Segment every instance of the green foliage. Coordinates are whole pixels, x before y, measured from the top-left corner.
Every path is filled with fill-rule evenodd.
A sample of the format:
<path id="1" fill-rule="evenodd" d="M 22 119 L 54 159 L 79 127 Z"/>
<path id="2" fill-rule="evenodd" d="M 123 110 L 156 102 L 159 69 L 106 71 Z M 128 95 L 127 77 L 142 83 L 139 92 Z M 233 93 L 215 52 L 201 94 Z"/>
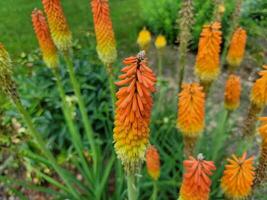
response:
<path id="1" fill-rule="evenodd" d="M 143 26 L 147 26 L 149 30 L 156 34 L 161 34 L 159 33 L 166 35 L 170 41 L 174 41 L 176 37 L 176 23 L 175 23 L 177 16 L 180 4 L 180 0 L 179 1 L 165 0 L 149 1 L 151 0 L 139 0 L 139 4 L 142 18 L 144 22 Z"/>
<path id="2" fill-rule="evenodd" d="M 181 1 L 163 0 L 154 1 L 144 0 L 139 0 L 141 15 L 143 22 L 143 26 L 148 26 L 148 29 L 152 31 L 155 35 L 162 33 L 166 35 L 170 43 L 174 43 L 176 39 L 179 32 L 177 24 L 175 23 L 179 21 L 179 10 Z M 263 27 L 266 26 L 266 9 L 261 9 L 266 7 L 266 3 L 262 0 L 253 1 L 249 0 L 245 0 L 244 3 L 242 13 L 241 23 L 248 32 L 249 36 L 253 36 L 257 35 L 263 38 L 265 33 Z M 192 33 L 191 50 L 195 50 L 197 47 L 199 36 L 203 25 L 212 21 L 214 5 L 212 0 L 205 1 L 194 1 L 194 8 L 195 22 L 192 28 Z M 225 11 L 222 20 L 222 29 L 225 36 L 229 30 L 228 29 L 231 22 L 231 15 L 235 7 L 235 0 L 229 0 L 225 2 Z"/>
<path id="3" fill-rule="evenodd" d="M 250 58 L 253 60 L 260 66 L 266 63 L 266 56 L 264 57 L 265 48 L 264 47 L 261 42 L 257 41 L 260 40 L 264 42 L 266 42 L 266 28 L 263 27 L 267 27 L 267 2 L 266 2 L 262 0 L 256 0 L 254 1 L 246 1 L 244 4 L 242 12 L 242 17 L 240 22 L 241 26 L 245 27 L 245 28 L 248 33 L 249 38 L 247 44 L 248 42 L 248 49 L 250 53 Z"/>
<path id="4" fill-rule="evenodd" d="M 39 61 L 40 57 L 35 54 L 29 56 L 37 59 L 30 63 L 33 65 L 29 68 L 25 67 L 18 69 L 16 79 L 19 89 L 20 94 L 23 98 L 23 103 L 30 111 L 39 129 L 45 136 L 49 138 L 49 143 L 55 145 L 55 148 L 61 149 L 67 141 L 68 143 L 70 139 L 66 133 L 66 126 L 60 105 L 60 100 L 55 83 L 55 79 L 50 70 Z M 110 123 L 111 117 L 111 111 L 109 99 L 109 92 L 107 88 L 107 78 L 105 74 L 105 70 L 99 61 L 87 59 L 88 53 L 79 53 L 79 58 L 73 62 L 75 62 L 75 68 L 82 86 L 82 92 L 85 97 L 85 100 L 88 112 L 94 125 L 95 131 L 100 132 L 107 128 L 105 124 Z M 63 82 L 68 99 L 69 105 L 73 107 L 73 116 L 78 123 L 79 128 L 82 131 L 80 120 L 80 114 L 76 107 L 77 103 L 77 99 L 74 98 L 74 93 L 68 80 L 68 76 L 66 72 L 66 67 L 62 65 L 61 69 L 62 69 L 61 73 L 63 78 Z M 7 112 L 12 116 L 14 111 Z"/>

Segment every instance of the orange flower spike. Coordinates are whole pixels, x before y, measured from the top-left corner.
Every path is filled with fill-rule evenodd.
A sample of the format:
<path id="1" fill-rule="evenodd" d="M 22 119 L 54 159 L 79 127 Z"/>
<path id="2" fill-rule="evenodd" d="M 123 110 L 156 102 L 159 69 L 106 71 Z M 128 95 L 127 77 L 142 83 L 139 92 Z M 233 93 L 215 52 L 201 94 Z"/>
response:
<path id="1" fill-rule="evenodd" d="M 205 95 L 202 88 L 198 83 L 193 83 L 189 84 L 185 82 L 182 86 L 182 91 L 178 94 L 179 98 L 178 107 L 178 111 L 177 128 L 180 129 L 184 136 L 195 137 L 199 136 L 199 135 L 202 131 L 205 125 Z"/>
<path id="2" fill-rule="evenodd" d="M 66 51 L 70 49 L 72 42 L 72 36 L 68 26 L 67 21 L 64 15 L 60 1 L 61 0 L 42 0 L 42 3 L 44 7 L 44 9 L 48 19 L 48 22 L 52 38 L 54 42 L 58 49 L 62 51 Z"/>
<path id="3" fill-rule="evenodd" d="M 251 157 L 247 159 L 247 154 L 245 153 L 241 156 L 243 157 L 238 158 L 234 155 L 233 154 L 232 159 L 227 159 L 228 163 L 225 167 L 224 174 L 221 181 L 221 187 L 227 197 L 234 199 L 243 199 L 249 195 L 251 191 L 254 178 L 255 174 L 253 164 L 253 157 Z"/>
<path id="4" fill-rule="evenodd" d="M 97 49 L 98 55 L 101 61 L 106 64 L 110 64 L 114 63 L 117 57 L 116 43 L 110 15 L 109 5 L 108 0 L 92 0 L 91 2 L 92 12 L 93 14 L 95 31 L 97 43 Z"/>
<path id="5" fill-rule="evenodd" d="M 247 35 L 245 30 L 240 27 L 234 32 L 231 40 L 228 52 L 226 59 L 228 63 L 231 67 L 235 68 L 239 67 L 243 59 L 245 50 Z"/>
<path id="6" fill-rule="evenodd" d="M 158 180 L 158 179 L 160 175 L 160 158 L 159 154 L 157 150 L 154 146 L 149 146 L 146 151 L 146 161 L 147 171 L 150 176 L 154 181 Z"/>
<path id="7" fill-rule="evenodd" d="M 240 77 L 232 74 L 232 75 L 229 76 L 226 82 L 226 84 L 224 96 L 224 104 L 225 108 L 231 111 L 232 111 L 238 108 L 240 104 L 241 86 L 241 84 Z"/>
<path id="8" fill-rule="evenodd" d="M 218 21 L 214 23 L 209 25 L 204 25 L 201 33 L 199 42 L 198 46 L 198 50 L 195 67 L 195 73 L 199 78 L 202 82 L 211 82 L 217 78 L 219 74 L 220 70 L 219 66 L 220 54 L 220 45 L 222 41 L 222 38 L 221 25 Z"/>
<path id="9" fill-rule="evenodd" d="M 212 175 L 212 171 L 216 170 L 216 168 L 213 162 L 214 161 L 208 161 L 204 160 L 203 154 L 199 154 L 196 159 L 190 155 L 189 160 L 185 160 L 183 164 L 185 169 L 185 172 L 183 178 L 182 185 L 180 191 L 180 196 L 179 200 L 207 200 L 209 199 L 210 187 L 212 182 L 211 181 L 209 177 L 210 176 Z"/>
<path id="10" fill-rule="evenodd" d="M 113 138 L 115 143 L 114 146 L 119 159 L 121 159 L 125 169 L 129 173 L 135 173 L 139 168 L 141 163 L 144 159 L 147 146 L 149 143 L 149 128 L 150 116 L 153 102 L 151 93 L 155 91 L 155 86 L 156 78 L 151 69 L 147 66 L 147 62 L 144 51 L 142 51 L 136 56 L 134 56 L 124 59 L 123 64 L 127 65 L 120 71 L 124 73 L 119 76 L 120 81 L 114 83 L 121 88 L 119 90 L 116 94 L 117 98 L 115 114 L 115 125 Z"/>
<path id="11" fill-rule="evenodd" d="M 262 108 L 267 104 L 267 71 L 265 66 L 265 69 L 258 73 L 261 77 L 257 79 L 252 88 L 250 99 L 252 103 L 256 105 L 257 107 Z"/>
<path id="12" fill-rule="evenodd" d="M 35 9 L 34 9 L 32 13 L 32 21 L 34 30 L 39 43 L 40 48 L 42 52 L 43 58 L 44 61 L 49 68 L 57 68 L 58 66 L 58 57 L 56 48 L 54 44 L 50 35 L 49 29 L 42 11 Z"/>

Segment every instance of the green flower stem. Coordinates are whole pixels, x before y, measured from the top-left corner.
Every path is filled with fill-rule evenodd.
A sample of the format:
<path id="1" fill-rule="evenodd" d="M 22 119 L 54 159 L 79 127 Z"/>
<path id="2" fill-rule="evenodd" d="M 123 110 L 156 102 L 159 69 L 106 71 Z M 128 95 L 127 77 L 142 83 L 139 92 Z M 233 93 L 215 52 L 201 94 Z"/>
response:
<path id="1" fill-rule="evenodd" d="M 82 119 L 85 129 L 86 133 L 90 146 L 92 149 L 93 166 L 94 172 L 96 175 L 97 167 L 97 162 L 98 164 L 97 155 L 97 150 L 93 133 L 91 122 L 88 117 L 86 109 L 85 104 L 82 97 L 81 92 L 80 86 L 77 80 L 75 75 L 73 63 L 71 59 L 71 56 L 67 53 L 65 53 L 64 56 L 67 65 L 69 76 L 70 74 L 70 78 L 74 91 L 74 92 L 78 100 L 78 105 L 81 113 Z"/>
<path id="2" fill-rule="evenodd" d="M 112 68 L 112 66 L 113 65 L 109 64 L 104 65 L 106 66 L 107 73 L 108 75 L 109 87 L 112 101 L 113 113 L 115 112 L 115 106 L 116 98 L 115 91 L 114 76 Z"/>
<path id="3" fill-rule="evenodd" d="M 76 126 L 75 126 L 74 122 L 72 118 L 72 114 L 66 101 L 66 97 L 62 82 L 59 74 L 58 70 L 53 70 L 54 75 L 56 79 L 56 82 L 59 93 L 61 98 L 62 106 L 62 110 L 69 130 L 73 141 L 74 146 L 81 160 L 80 159 L 84 172 L 85 170 L 86 175 L 89 179 L 90 181 L 88 182 L 92 182 L 93 181 L 92 176 L 90 171 L 86 160 L 83 153 L 83 146 L 81 138 Z"/>
<path id="4" fill-rule="evenodd" d="M 179 93 L 182 89 L 182 85 L 184 77 L 185 66 L 186 58 L 186 54 L 181 53 L 180 58 L 179 64 L 180 66 L 179 74 L 178 74 L 179 76 L 178 81 L 179 79 L 178 87 L 178 91 Z"/>
<path id="5" fill-rule="evenodd" d="M 211 160 L 216 161 L 217 157 L 218 157 L 218 153 L 220 152 L 225 140 L 226 140 L 228 135 L 226 134 L 228 122 L 229 116 L 230 118 L 231 111 L 224 109 L 222 113 L 219 117 L 217 128 L 214 134 L 213 133 L 212 143 L 213 147 L 214 147 Z"/>
<path id="6" fill-rule="evenodd" d="M 135 175 L 133 174 L 129 174 L 127 175 L 127 179 L 128 195 L 128 200 L 137 200 L 138 193 L 137 191 L 136 184 Z"/>
<path id="7" fill-rule="evenodd" d="M 75 189 L 72 185 L 68 178 L 64 173 L 60 166 L 57 163 L 51 152 L 48 150 L 44 141 L 40 134 L 39 134 L 33 124 L 30 116 L 23 106 L 20 101 L 15 101 L 14 103 L 17 109 L 20 113 L 27 126 L 29 129 L 29 131 L 33 137 L 37 142 L 40 148 L 47 158 L 51 163 L 56 172 L 58 173 L 61 178 L 65 183 L 73 197 L 78 200 L 79 198 L 79 196 Z"/>
<path id="8" fill-rule="evenodd" d="M 158 60 L 158 76 L 161 77 L 162 77 L 162 63 L 163 51 L 161 50 L 157 50 Z"/>
<path id="9" fill-rule="evenodd" d="M 112 153 L 111 157 L 106 165 L 106 167 L 104 171 L 103 176 L 102 176 L 100 185 L 97 190 L 96 195 L 96 200 L 100 200 L 102 195 L 104 192 L 105 187 L 107 184 L 110 173 L 112 169 L 112 167 L 116 159 L 116 157 L 113 152 L 113 155 Z"/>
<path id="10" fill-rule="evenodd" d="M 162 87 L 161 89 L 162 83 L 162 57 L 163 51 L 159 50 L 157 51 L 158 57 L 158 76 L 160 80 L 158 83 L 159 83 L 159 88 L 160 86 L 159 90 L 158 105 L 158 111 L 160 112 L 162 109 L 161 110 L 162 106 Z"/>
<path id="11" fill-rule="evenodd" d="M 157 189 L 158 191 L 157 186 L 157 182 L 155 181 L 153 181 L 153 191 L 152 195 L 151 200 L 156 200 L 157 198 Z"/>

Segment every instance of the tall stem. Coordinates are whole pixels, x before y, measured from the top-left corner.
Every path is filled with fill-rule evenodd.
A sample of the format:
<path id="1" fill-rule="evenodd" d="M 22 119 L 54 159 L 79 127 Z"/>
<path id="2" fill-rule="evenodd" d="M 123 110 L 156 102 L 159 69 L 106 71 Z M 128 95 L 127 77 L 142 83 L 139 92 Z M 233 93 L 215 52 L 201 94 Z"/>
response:
<path id="1" fill-rule="evenodd" d="M 115 110 L 115 105 L 116 99 L 115 92 L 114 77 L 113 71 L 112 69 L 112 65 L 110 64 L 106 64 L 106 68 L 108 76 L 109 85 L 110 93 L 112 102 L 113 114 Z"/>
<path id="2" fill-rule="evenodd" d="M 160 49 L 158 51 L 157 49 L 158 61 L 158 75 L 161 79 L 162 75 L 162 63 L 163 51 L 164 50 Z"/>
<path id="3" fill-rule="evenodd" d="M 135 176 L 134 174 L 129 174 L 127 175 L 127 179 L 128 195 L 128 200 L 137 200 L 137 192 Z"/>
<path id="4" fill-rule="evenodd" d="M 180 63 L 179 61 L 180 66 L 179 75 L 179 80 L 178 78 L 179 82 L 178 84 L 179 89 L 179 93 L 181 91 L 182 87 L 182 85 L 184 77 L 185 63 L 185 55 L 181 55 L 180 58 Z"/>
<path id="5" fill-rule="evenodd" d="M 57 87 L 61 98 L 62 106 L 62 110 L 69 130 L 74 144 L 74 146 L 81 160 L 81 162 L 82 166 L 85 171 L 86 174 L 90 181 L 91 182 L 92 181 L 92 177 L 86 160 L 83 153 L 83 146 L 81 138 L 76 126 L 75 126 L 74 122 L 72 118 L 72 114 L 70 109 L 66 101 L 66 97 L 62 82 L 59 74 L 58 70 L 54 70 L 53 72 L 56 79 Z"/>
<path id="6" fill-rule="evenodd" d="M 64 56 L 65 60 L 67 65 L 68 71 L 70 78 L 74 91 L 75 94 L 78 100 L 78 105 L 81 113 L 82 119 L 85 129 L 88 140 L 92 149 L 93 164 L 95 175 L 96 173 L 98 160 L 97 159 L 97 150 L 94 138 L 92 126 L 87 114 L 85 104 L 82 97 L 81 92 L 80 86 L 77 80 L 75 75 L 73 63 L 71 59 L 71 56 L 67 53 L 65 53 Z"/>
<path id="7" fill-rule="evenodd" d="M 178 88 L 179 86 L 179 92 L 181 91 L 182 81 L 183 83 L 185 69 L 186 61 L 186 57 L 188 49 L 188 42 L 190 41 L 191 37 L 191 29 L 194 22 L 193 5 L 193 1 L 191 0 L 183 0 L 181 4 L 181 9 L 179 15 L 179 29 L 180 33 L 179 34 L 179 38 L 178 38 L 180 42 L 179 49 L 179 80 L 178 78 L 179 82 Z"/>
<path id="8" fill-rule="evenodd" d="M 30 132 L 33 137 L 37 142 L 40 148 L 47 158 L 51 163 L 56 172 L 57 172 L 63 181 L 64 181 L 68 188 L 70 192 L 73 196 L 75 199 L 79 199 L 79 196 L 74 187 L 72 186 L 70 181 L 61 168 L 57 163 L 51 152 L 48 150 L 43 139 L 36 129 L 33 124 L 30 116 L 28 113 L 19 101 L 15 101 L 14 103 L 17 109 L 20 113 L 27 126 L 28 127 Z"/>
<path id="9" fill-rule="evenodd" d="M 193 156 L 194 154 L 194 149 L 195 149 L 198 138 L 199 137 L 189 137 L 185 136 L 183 137 L 184 147 L 184 154 L 186 158 L 190 156 Z"/>
<path id="10" fill-rule="evenodd" d="M 158 57 L 158 76 L 160 79 L 159 83 L 158 81 L 159 85 L 159 95 L 157 107 L 159 108 L 157 110 L 160 112 L 162 109 L 161 110 L 162 106 L 162 91 L 163 93 L 162 88 L 163 88 L 162 85 L 163 81 L 162 83 L 162 57 L 163 51 L 164 50 L 160 49 L 157 51 Z"/>
<path id="11" fill-rule="evenodd" d="M 151 200 L 156 200 L 157 198 L 157 182 L 155 181 L 153 181 L 153 191 L 152 195 Z"/>

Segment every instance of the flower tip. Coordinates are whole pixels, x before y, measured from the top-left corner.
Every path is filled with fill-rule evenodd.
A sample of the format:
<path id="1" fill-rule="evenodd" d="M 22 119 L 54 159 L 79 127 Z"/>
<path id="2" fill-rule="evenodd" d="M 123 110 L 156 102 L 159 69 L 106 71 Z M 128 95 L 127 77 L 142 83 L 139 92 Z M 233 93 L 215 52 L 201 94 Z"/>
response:
<path id="1" fill-rule="evenodd" d="M 137 55 L 137 58 L 140 60 L 144 60 L 146 55 L 146 51 L 145 50 L 141 50 Z"/>
<path id="2" fill-rule="evenodd" d="M 201 153 L 200 153 L 197 155 L 197 159 L 200 161 L 204 160 L 204 155 Z"/>

